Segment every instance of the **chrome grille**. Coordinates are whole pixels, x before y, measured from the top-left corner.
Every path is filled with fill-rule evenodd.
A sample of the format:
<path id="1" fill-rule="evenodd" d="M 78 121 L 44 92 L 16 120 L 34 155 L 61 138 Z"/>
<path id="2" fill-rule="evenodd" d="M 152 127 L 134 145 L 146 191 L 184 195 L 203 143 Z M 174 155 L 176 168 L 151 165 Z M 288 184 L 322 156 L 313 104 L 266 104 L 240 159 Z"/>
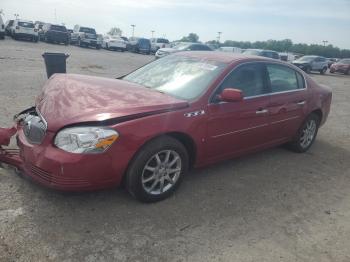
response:
<path id="1" fill-rule="evenodd" d="M 39 116 L 33 115 L 29 115 L 25 118 L 24 122 L 23 131 L 28 141 L 29 142 L 33 144 L 41 144 L 46 134 L 46 130 L 47 128 L 45 120 L 44 120 Z"/>

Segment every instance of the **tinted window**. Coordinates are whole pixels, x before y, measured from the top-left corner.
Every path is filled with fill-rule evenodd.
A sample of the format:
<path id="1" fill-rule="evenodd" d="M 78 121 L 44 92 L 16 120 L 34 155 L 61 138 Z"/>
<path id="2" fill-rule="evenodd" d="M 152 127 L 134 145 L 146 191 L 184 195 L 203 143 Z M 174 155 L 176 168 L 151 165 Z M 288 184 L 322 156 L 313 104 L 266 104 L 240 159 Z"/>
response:
<path id="1" fill-rule="evenodd" d="M 264 72 L 262 64 L 248 64 L 239 67 L 232 72 L 224 81 L 222 85 L 219 90 L 219 94 L 223 89 L 229 88 L 233 88 L 242 90 L 244 97 L 255 96 L 264 94 L 269 92 L 268 91 L 264 82 Z"/>
<path id="2" fill-rule="evenodd" d="M 271 89 L 272 92 L 281 92 L 293 90 L 298 89 L 299 87 L 297 76 L 297 74 L 294 70 L 282 65 L 272 64 L 268 64 L 267 66 L 267 70 L 270 81 Z"/>
<path id="3" fill-rule="evenodd" d="M 279 57 L 278 53 L 269 51 L 263 51 L 262 54 L 262 56 L 275 59 L 279 59 Z"/>
<path id="4" fill-rule="evenodd" d="M 24 27 L 27 28 L 34 28 L 34 24 L 29 22 L 18 22 L 18 26 Z"/>
<path id="5" fill-rule="evenodd" d="M 66 32 L 66 28 L 63 26 L 55 25 L 51 25 L 50 29 L 56 31 Z"/>
<path id="6" fill-rule="evenodd" d="M 157 41 L 157 43 L 163 43 L 167 44 L 170 42 L 166 39 L 158 38 Z"/>
<path id="7" fill-rule="evenodd" d="M 205 45 L 192 45 L 191 47 L 190 45 L 190 50 L 197 51 L 211 51 L 210 47 L 209 47 Z"/>
<path id="8" fill-rule="evenodd" d="M 92 34 L 96 34 L 96 33 L 95 29 L 83 27 L 80 27 L 79 33 L 80 32 L 82 32 Z"/>

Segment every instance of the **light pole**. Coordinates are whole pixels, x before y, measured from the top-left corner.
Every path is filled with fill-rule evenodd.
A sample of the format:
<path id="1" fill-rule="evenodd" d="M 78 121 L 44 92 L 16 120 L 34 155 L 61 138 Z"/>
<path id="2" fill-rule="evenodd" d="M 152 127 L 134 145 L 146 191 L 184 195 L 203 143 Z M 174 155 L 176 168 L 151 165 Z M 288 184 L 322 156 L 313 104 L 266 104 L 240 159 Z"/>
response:
<path id="1" fill-rule="evenodd" d="M 321 41 L 323 42 L 325 48 L 326 44 L 327 43 L 329 42 L 326 40 Z"/>
<path id="2" fill-rule="evenodd" d="M 217 39 L 218 43 L 220 43 L 220 39 L 222 32 L 218 32 L 218 36 Z"/>
<path id="3" fill-rule="evenodd" d="M 15 13 L 14 15 L 16 20 L 18 19 L 19 15 L 20 14 Z"/>
<path id="4" fill-rule="evenodd" d="M 154 32 L 156 31 L 152 30 L 151 32 L 152 36 L 153 39 L 154 36 Z"/>
<path id="5" fill-rule="evenodd" d="M 136 25 L 133 24 L 131 25 L 132 29 L 132 37 L 134 37 L 134 32 Z"/>

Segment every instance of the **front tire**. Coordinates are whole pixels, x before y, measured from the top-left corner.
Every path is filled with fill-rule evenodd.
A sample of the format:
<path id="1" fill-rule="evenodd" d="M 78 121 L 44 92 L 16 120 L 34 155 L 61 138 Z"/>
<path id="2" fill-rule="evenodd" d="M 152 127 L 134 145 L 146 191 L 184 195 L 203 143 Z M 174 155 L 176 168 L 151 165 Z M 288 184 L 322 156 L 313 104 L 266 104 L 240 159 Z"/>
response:
<path id="1" fill-rule="evenodd" d="M 154 202 L 162 200 L 170 196 L 174 192 L 181 182 L 182 178 L 188 169 L 189 163 L 189 158 L 188 153 L 183 144 L 171 137 L 167 136 L 163 136 L 153 140 L 148 143 L 137 153 L 128 169 L 126 176 L 126 187 L 130 194 L 142 202 Z"/>
<path id="2" fill-rule="evenodd" d="M 313 113 L 311 113 L 306 119 L 301 126 L 292 142 L 289 143 L 289 148 L 293 151 L 299 153 L 303 153 L 305 152 L 311 147 L 315 140 L 318 132 L 319 125 L 321 120 L 317 114 Z"/>

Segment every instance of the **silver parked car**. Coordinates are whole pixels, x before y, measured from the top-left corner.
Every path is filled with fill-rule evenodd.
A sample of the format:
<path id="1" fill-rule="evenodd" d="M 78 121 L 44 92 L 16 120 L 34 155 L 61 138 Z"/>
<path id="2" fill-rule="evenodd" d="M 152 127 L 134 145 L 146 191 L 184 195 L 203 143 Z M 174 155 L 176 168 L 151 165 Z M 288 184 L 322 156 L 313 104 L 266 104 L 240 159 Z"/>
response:
<path id="1" fill-rule="evenodd" d="M 319 56 L 315 56 L 307 55 L 309 56 L 304 56 L 293 61 L 292 63 L 296 66 L 300 68 L 304 71 L 308 73 L 309 73 L 312 71 L 317 71 L 321 73 L 319 74 L 325 74 L 328 68 L 328 62 L 326 58 L 324 57 Z"/>

